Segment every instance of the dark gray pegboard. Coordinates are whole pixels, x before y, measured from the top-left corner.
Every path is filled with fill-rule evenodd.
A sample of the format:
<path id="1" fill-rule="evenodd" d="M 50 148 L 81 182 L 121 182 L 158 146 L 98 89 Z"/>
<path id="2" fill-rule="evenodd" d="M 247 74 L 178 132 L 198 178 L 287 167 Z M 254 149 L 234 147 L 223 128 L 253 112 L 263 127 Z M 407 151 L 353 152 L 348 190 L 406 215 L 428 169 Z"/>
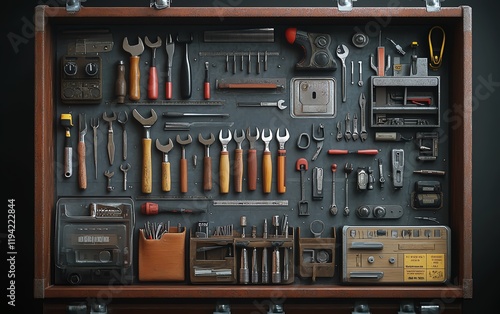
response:
<path id="1" fill-rule="evenodd" d="M 103 99 L 100 104 L 70 105 L 61 103 L 58 90 L 54 92 L 56 107 L 54 126 L 56 133 L 56 197 L 131 197 L 135 200 L 136 216 L 136 231 L 147 221 L 169 221 L 191 227 L 199 220 L 206 220 L 213 226 L 232 224 L 238 229 L 240 216 L 247 216 L 249 228 L 256 224 L 258 234 L 262 233 L 263 218 L 270 220 L 272 216 L 288 214 L 291 227 L 301 227 L 303 237 L 310 237 L 309 224 L 317 218 L 325 222 L 326 228 L 360 224 L 381 225 L 424 225 L 430 222 L 414 219 L 415 216 L 435 217 L 441 224 L 447 225 L 451 213 L 449 207 L 449 131 L 449 72 L 448 59 L 445 55 L 443 67 L 439 71 L 428 74 L 441 76 L 441 127 L 436 130 L 440 135 L 438 160 L 431 162 L 417 162 L 417 147 L 415 141 L 392 143 L 374 142 L 375 129 L 368 128 L 368 141 L 336 141 L 336 123 L 341 120 L 343 128 L 346 112 L 359 114 L 358 98 L 361 91 L 369 98 L 369 78 L 376 73 L 369 66 L 369 55 L 376 52 L 379 34 L 363 25 L 252 25 L 251 27 L 275 27 L 275 43 L 210 44 L 202 42 L 203 30 L 234 28 L 243 26 L 183 25 L 181 31 L 193 33 L 195 39 L 189 47 L 193 79 L 193 91 L 190 101 L 203 101 L 204 61 L 210 62 L 210 74 L 213 100 L 225 101 L 223 105 L 170 105 L 165 100 L 166 53 L 163 46 L 157 50 L 157 67 L 159 75 L 159 101 L 151 101 L 146 98 L 151 49 L 146 46 L 141 58 L 141 101 L 137 103 L 115 104 L 114 88 L 117 62 L 122 59 L 125 63 L 128 81 L 129 55 L 122 48 L 122 41 L 125 36 L 135 45 L 138 36 L 149 36 L 153 41 L 159 35 L 165 44 L 166 34 L 177 35 L 178 26 L 138 25 L 104 25 L 98 27 L 111 30 L 115 46 L 111 52 L 101 54 L 103 66 Z M 213 178 L 213 190 L 204 193 L 202 181 L 204 146 L 196 140 L 200 132 L 206 137 L 212 132 L 217 139 L 221 127 L 193 128 L 189 131 L 163 131 L 163 125 L 167 120 L 161 113 L 169 111 L 212 113 L 230 113 L 230 118 L 175 118 L 174 122 L 212 121 L 216 122 L 231 121 L 235 125 L 221 129 L 228 130 L 272 129 L 273 186 L 270 194 L 261 193 L 261 163 L 264 144 L 260 139 L 257 144 L 259 180 L 256 191 L 248 191 L 244 180 L 242 193 L 235 193 L 231 183 L 230 194 L 219 195 L 218 184 L 219 154 L 221 147 L 218 139 L 211 147 Z M 309 32 L 328 33 L 332 38 L 332 44 L 329 48 L 335 56 L 335 47 L 343 42 L 351 49 L 347 62 L 347 102 L 343 103 L 340 94 L 341 79 L 340 60 L 335 58 L 339 68 L 334 72 L 310 71 L 295 71 L 294 66 L 302 57 L 302 49 L 286 42 L 283 31 L 290 26 Z M 336 81 L 337 106 L 335 118 L 292 118 L 290 114 L 290 80 L 295 77 L 332 76 Z M 397 53 L 384 37 L 388 37 L 403 46 L 407 53 L 401 60 L 409 63 L 410 43 L 415 40 L 419 41 L 418 56 L 428 57 L 427 32 L 434 25 L 399 25 L 395 23 L 383 28 L 382 40 L 388 54 L 396 57 Z M 150 109 L 155 109 L 159 119 L 151 129 L 152 144 L 153 192 L 145 198 L 141 190 L 141 175 L 143 127 L 132 117 L 132 109 L 136 109 L 145 117 L 149 117 Z M 410 207 L 410 196 L 416 180 L 435 180 L 441 181 L 444 197 L 443 209 L 435 211 L 416 211 Z M 205 51 L 221 51 L 231 53 L 241 51 L 277 52 L 280 56 L 268 56 L 268 71 L 256 72 L 256 57 L 252 56 L 252 67 L 250 75 L 245 67 L 241 72 L 238 58 L 236 73 L 225 72 L 225 57 L 199 55 Z M 286 86 L 282 92 L 225 92 L 215 90 L 215 79 L 240 79 L 244 78 L 263 79 L 285 78 Z M 109 164 L 106 152 L 107 136 L 107 123 L 101 119 L 103 112 L 128 112 L 128 159 L 122 160 L 122 131 L 120 123 L 114 122 L 115 160 L 113 165 Z M 376 179 L 374 191 L 356 191 L 355 170 L 349 177 L 349 206 L 351 213 L 346 217 L 342 213 L 345 204 L 344 177 L 343 166 L 348 161 L 355 167 L 372 167 Z M 78 113 L 86 113 L 88 126 L 86 138 L 88 188 L 84 191 L 77 189 L 77 163 Z M 290 138 L 287 143 L 286 179 L 287 191 L 282 195 L 276 192 L 276 158 L 278 146 L 275 136 L 277 128 L 290 130 Z M 59 124 L 59 115 L 67 112 L 73 113 L 72 141 L 74 153 L 73 176 L 67 180 L 62 174 L 64 130 Z M 404 212 L 403 217 L 396 220 L 360 220 L 354 210 L 364 204 L 389 205 L 402 205 Z M 171 163 L 172 191 L 161 192 L 160 172 L 162 153 L 155 148 L 154 143 L 158 138 L 165 145 L 170 137 L 175 147 L 168 155 Z M 143 216 L 138 209 L 146 201 L 158 202 L 162 207 L 208 209 L 204 215 L 172 215 Z M 303 132 L 311 134 L 312 125 L 318 126 L 319 122 L 324 124 L 326 134 L 322 151 L 317 160 L 311 160 L 316 147 L 314 139 L 307 150 L 300 150 L 296 144 L 299 134 Z M 189 133 L 194 141 L 186 147 L 189 172 L 189 192 L 182 196 L 179 190 L 179 163 L 181 148 L 174 140 L 178 134 L 185 139 Z M 289 207 L 231 207 L 213 206 L 211 200 L 197 200 L 198 196 L 218 200 L 288 200 Z M 390 172 L 390 153 L 393 148 L 405 149 L 404 187 L 398 191 L 392 188 Z M 294 169 L 296 160 L 302 157 L 309 161 L 309 169 L 306 174 L 306 192 L 309 204 L 310 216 L 298 216 L 297 204 L 300 198 L 300 172 Z M 312 167 L 324 168 L 324 197 L 322 201 L 312 200 Z M 173 102 L 180 100 L 178 79 L 184 46 L 176 43 L 173 67 Z M 284 99 L 289 108 L 281 111 L 276 108 L 246 108 L 237 106 L 237 101 L 273 101 Z M 363 60 L 364 87 L 350 84 L 350 60 Z M 98 178 L 94 177 L 91 117 L 100 119 L 98 134 Z M 353 154 L 342 156 L 329 156 L 326 151 L 332 148 L 353 150 L 374 148 L 380 150 L 376 156 L 360 156 Z M 336 175 L 336 202 L 340 212 L 333 217 L 328 211 L 331 201 L 332 163 L 339 165 Z M 359 29 L 369 34 L 369 44 L 360 50 L 351 44 L 351 37 Z M 413 169 L 445 169 L 447 176 L 434 178 L 412 175 Z M 55 60 L 56 73 L 60 72 L 59 59 L 66 54 L 65 42 L 57 42 Z M 382 190 L 378 183 L 378 158 L 383 160 L 386 183 Z M 113 171 L 114 192 L 106 192 L 107 178 L 102 174 L 106 170 Z M 127 175 L 127 190 L 123 191 L 123 175 L 118 166 L 130 162 L 131 168 Z M 413 138 L 418 131 L 431 131 L 417 129 L 393 129 Z M 231 166 L 236 145 L 233 140 L 229 145 Z M 447 31 L 447 48 L 452 46 L 453 36 Z M 59 25 L 56 33 L 76 27 Z M 245 167 L 248 141 L 243 142 Z M 197 155 L 197 167 L 192 162 L 193 155 Z M 357 82 L 357 65 L 353 75 Z M 183 196 L 196 199 L 184 201 Z M 367 124 L 369 107 L 367 102 Z M 180 199 L 168 200 L 172 196 Z M 332 282 L 325 279 L 318 282 Z"/>

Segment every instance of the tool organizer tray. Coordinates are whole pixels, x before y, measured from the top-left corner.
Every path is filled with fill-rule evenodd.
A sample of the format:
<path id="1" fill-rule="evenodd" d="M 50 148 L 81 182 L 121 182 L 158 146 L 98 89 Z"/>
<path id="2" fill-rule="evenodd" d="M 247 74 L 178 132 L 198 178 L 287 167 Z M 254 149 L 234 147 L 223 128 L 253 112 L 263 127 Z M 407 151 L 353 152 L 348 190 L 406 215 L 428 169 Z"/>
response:
<path id="1" fill-rule="evenodd" d="M 320 8 L 171 8 L 160 11 L 137 8 L 85 8 L 73 16 L 62 9 L 38 6 L 36 12 L 35 198 L 36 202 L 35 295 L 40 298 L 95 296 L 108 288 L 114 296 L 131 298 L 224 297 L 267 297 L 277 288 L 288 298 L 314 298 L 360 297 L 395 298 L 471 297 L 471 114 L 470 7 L 446 8 L 431 14 L 420 8 L 359 8 L 349 12 Z M 148 225 L 168 222 L 187 231 L 174 243 L 185 251 L 184 263 L 172 280 L 139 280 L 139 239 Z M 391 260 L 388 280 L 373 279 L 371 268 L 361 275 L 349 269 L 372 264 L 368 255 L 381 253 L 386 234 L 401 239 L 397 261 Z M 95 247 L 95 241 L 106 241 L 109 214 L 117 225 L 123 225 L 123 205 L 127 206 L 130 241 L 119 241 L 113 251 Z M 435 70 L 430 67 L 428 32 L 436 25 L 446 33 L 443 58 Z M 248 138 L 260 134 L 255 142 L 257 175 L 253 189 Z M 133 74 L 133 62 L 138 62 L 139 99 L 131 101 Z M 241 180 L 235 171 L 237 150 L 236 138 L 243 136 Z M 157 99 L 149 99 L 152 65 L 156 67 L 158 82 Z M 103 278 L 115 278 L 113 272 L 120 273 L 120 291 L 101 283 Z M 86 187 L 81 186 L 81 146 L 85 147 Z M 191 73 L 190 97 L 186 97 L 185 71 L 187 56 Z M 167 44 L 170 35 L 174 44 L 171 73 L 168 66 Z M 346 250 L 358 248 L 366 244 L 358 258 L 346 257 Z M 101 227 L 90 240 L 81 236 L 97 223 Z M 336 51 L 348 47 L 345 70 Z M 218 279 L 210 265 L 231 271 Z M 270 164 L 266 162 L 264 137 L 269 136 Z M 263 283 L 261 271 L 264 263 L 268 264 L 269 280 Z M 86 133 L 81 143 L 80 120 L 86 120 Z M 151 43 L 160 41 L 153 64 Z M 122 253 L 131 261 L 123 275 Z M 216 140 L 207 147 L 198 138 L 209 139 L 212 134 Z M 225 155 L 220 139 L 230 137 Z M 409 262 L 409 254 L 421 253 L 418 261 Z M 258 262 L 253 270 L 252 252 L 258 251 Z M 171 98 L 166 84 L 168 72 L 171 76 Z M 65 242 L 58 238 L 58 229 L 65 229 Z M 141 40 L 145 49 L 133 60 Z M 276 137 L 289 137 L 282 148 Z M 207 170 L 207 148 L 211 159 L 211 172 Z M 168 260 L 168 248 L 157 255 Z M 134 52 L 124 50 L 124 38 L 127 42 Z M 258 277 L 254 282 L 251 271 L 258 269 Z M 70 214 L 89 216 L 81 221 Z M 259 251 L 269 249 L 267 260 Z M 244 267 L 242 247 L 248 255 Z M 408 274 L 406 268 L 422 268 Z M 337 210 L 331 210 L 334 195 Z M 229 166 L 221 165 L 226 155 Z M 212 255 L 216 262 L 203 260 Z M 383 58 L 377 57 L 384 46 Z M 396 51 L 399 44 L 405 53 Z"/>

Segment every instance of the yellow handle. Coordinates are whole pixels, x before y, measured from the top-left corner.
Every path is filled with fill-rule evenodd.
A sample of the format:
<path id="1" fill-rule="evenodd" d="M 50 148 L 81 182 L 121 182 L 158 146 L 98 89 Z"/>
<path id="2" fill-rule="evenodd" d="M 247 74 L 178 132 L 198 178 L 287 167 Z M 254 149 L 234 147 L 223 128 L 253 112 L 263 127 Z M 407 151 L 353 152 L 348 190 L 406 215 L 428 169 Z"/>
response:
<path id="1" fill-rule="evenodd" d="M 143 141 L 143 157 L 142 180 L 142 192 L 145 193 L 151 193 L 152 191 L 152 176 L 151 153 L 151 144 L 152 140 L 149 138 L 144 138 Z"/>
<path id="2" fill-rule="evenodd" d="M 168 162 L 162 162 L 162 191 L 169 192 L 171 189 L 171 182 L 170 167 L 170 163 Z"/>
<path id="3" fill-rule="evenodd" d="M 234 170 L 234 186 L 235 192 L 242 192 L 243 169 L 243 150 L 241 149 L 235 149 Z"/>
<path id="4" fill-rule="evenodd" d="M 271 191 L 272 179 L 272 167 L 271 152 L 268 152 L 264 151 L 263 154 L 263 162 L 262 166 L 263 176 L 263 192 L 266 193 L 270 193 Z"/>
<path id="5" fill-rule="evenodd" d="M 220 192 L 221 194 L 225 194 L 229 193 L 229 183 L 230 179 L 229 178 L 230 166 L 229 159 L 229 155 L 227 151 L 221 151 L 220 155 L 219 176 Z"/>
<path id="6" fill-rule="evenodd" d="M 284 150 L 280 150 L 278 151 L 277 164 L 277 187 L 278 193 L 282 194 L 286 192 L 286 176 L 285 172 L 286 162 L 286 151 Z"/>
<path id="7" fill-rule="evenodd" d="M 136 56 L 132 56 L 131 58 L 130 56 L 130 71 L 129 75 L 130 85 L 129 98 L 134 101 L 140 100 L 140 69 L 139 65 L 140 57 Z"/>

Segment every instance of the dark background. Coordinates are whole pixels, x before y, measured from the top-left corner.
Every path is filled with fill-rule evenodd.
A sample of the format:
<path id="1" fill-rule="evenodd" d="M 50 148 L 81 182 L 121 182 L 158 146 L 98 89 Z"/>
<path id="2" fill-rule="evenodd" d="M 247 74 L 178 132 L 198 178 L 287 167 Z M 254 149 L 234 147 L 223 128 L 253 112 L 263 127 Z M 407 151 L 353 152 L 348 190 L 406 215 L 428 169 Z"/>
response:
<path id="1" fill-rule="evenodd" d="M 56 5 L 61 0 L 17 1 L 2 1 L 2 65 L 3 75 L 1 91 L 7 94 L 7 98 L 0 101 L 2 128 L 1 152 L 7 159 L 3 158 L 1 174 L 3 185 L 2 192 L 5 212 L 1 215 L 0 240 L 4 253 L 8 199 L 15 199 L 16 209 L 16 242 L 18 254 L 16 258 L 16 313 L 41 313 L 41 301 L 33 299 L 33 274 L 34 256 L 33 249 L 34 229 L 33 216 L 35 211 L 33 174 L 34 170 L 34 120 L 34 40 L 33 15 L 35 6 L 39 4 Z M 497 244 L 499 237 L 497 226 L 500 221 L 499 209 L 494 196 L 498 191 L 500 177 L 498 133 L 494 133 L 493 124 L 500 125 L 500 90 L 495 86 L 475 92 L 482 81 L 500 82 L 500 66 L 497 40 L 499 40 L 498 25 L 500 4 L 496 1 L 446 0 L 442 6 L 449 7 L 468 5 L 473 8 L 473 95 L 478 97 L 473 107 L 473 224 L 473 277 L 474 283 L 473 300 L 464 300 L 464 313 L 497 313 L 495 286 L 500 282 Z M 304 6 L 303 1 L 253 0 L 172 0 L 172 6 Z M 83 6 L 149 6 L 149 0 L 112 1 L 108 0 L 88 0 Z M 358 0 L 354 6 L 383 6 L 394 5 L 395 0 Z M 7 265 L 0 269 L 2 302 L 0 308 L 6 307 Z M 306 6 L 336 6 L 336 0 L 308 0 Z M 424 6 L 423 0 L 400 0 L 400 6 Z M 490 92 L 489 97 L 480 97 L 486 92 Z M 6 255 L 2 254 L 1 260 L 4 264 Z"/>

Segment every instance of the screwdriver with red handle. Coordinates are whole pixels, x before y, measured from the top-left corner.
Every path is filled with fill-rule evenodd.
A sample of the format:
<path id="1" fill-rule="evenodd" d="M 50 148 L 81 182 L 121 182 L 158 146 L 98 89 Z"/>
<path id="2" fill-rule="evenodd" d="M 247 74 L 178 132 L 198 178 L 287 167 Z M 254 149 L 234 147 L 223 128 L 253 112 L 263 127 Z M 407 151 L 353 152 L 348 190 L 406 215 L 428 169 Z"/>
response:
<path id="1" fill-rule="evenodd" d="M 195 214 L 206 213 L 206 210 L 200 209 L 188 209 L 182 208 L 174 209 L 164 208 L 160 208 L 158 204 L 156 203 L 151 202 L 147 202 L 141 205 L 141 213 L 145 215 L 155 215 L 163 213 L 169 213 L 190 214 Z"/>
<path id="2" fill-rule="evenodd" d="M 370 155 L 377 155 L 379 151 L 376 149 L 369 149 L 352 151 L 346 150 L 335 149 L 331 149 L 327 151 L 329 155 L 342 155 L 351 154 Z"/>

